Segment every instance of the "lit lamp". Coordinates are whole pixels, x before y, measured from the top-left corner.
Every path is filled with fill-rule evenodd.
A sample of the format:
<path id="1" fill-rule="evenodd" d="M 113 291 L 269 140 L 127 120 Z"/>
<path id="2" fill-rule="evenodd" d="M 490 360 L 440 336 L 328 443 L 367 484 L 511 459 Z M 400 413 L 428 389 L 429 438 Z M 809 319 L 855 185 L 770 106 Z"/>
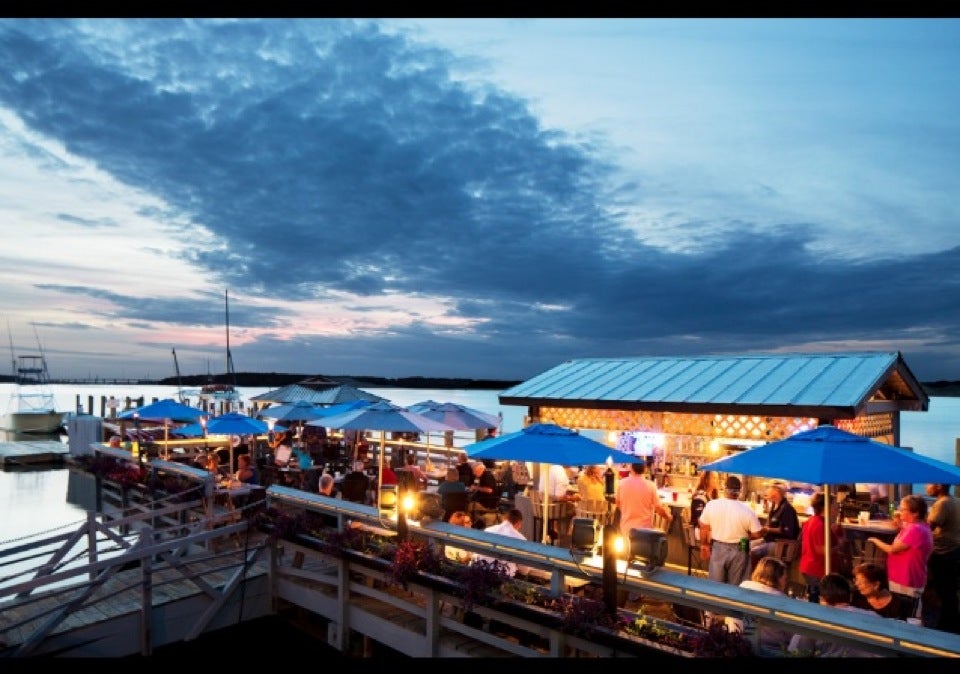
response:
<path id="1" fill-rule="evenodd" d="M 202 436 L 205 440 L 207 437 L 207 426 L 208 420 L 207 416 L 201 416 L 200 421 L 202 432 Z"/>
<path id="2" fill-rule="evenodd" d="M 629 543 L 630 547 L 628 559 L 631 565 L 638 567 L 641 572 L 651 572 L 658 568 L 663 566 L 667 558 L 668 544 L 665 533 L 658 529 L 637 528 L 629 530 Z"/>
<path id="3" fill-rule="evenodd" d="M 135 441 L 132 449 L 132 453 L 135 458 L 139 458 L 140 444 L 140 418 L 138 412 L 134 412 L 133 416 L 134 420 L 135 430 Z"/>
<path id="4" fill-rule="evenodd" d="M 400 501 L 400 506 L 398 509 L 397 532 L 400 541 L 408 539 L 408 530 L 407 519 L 413 512 L 416 506 L 416 498 L 409 492 L 405 492 Z"/>

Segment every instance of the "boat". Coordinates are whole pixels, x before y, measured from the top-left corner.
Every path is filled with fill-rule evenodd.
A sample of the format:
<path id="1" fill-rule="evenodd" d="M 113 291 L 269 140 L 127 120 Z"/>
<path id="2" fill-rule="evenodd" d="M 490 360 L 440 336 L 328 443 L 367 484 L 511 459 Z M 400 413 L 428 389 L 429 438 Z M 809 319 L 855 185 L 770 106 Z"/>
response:
<path id="1" fill-rule="evenodd" d="M 0 429 L 16 433 L 49 434 L 58 432 L 62 427 L 64 413 L 56 410 L 56 402 L 44 353 L 37 336 L 38 353 L 16 354 L 10 333 L 10 348 L 12 359 L 14 379 L 14 389 L 7 403 L 6 410 L 0 420 Z"/>
<path id="2" fill-rule="evenodd" d="M 240 392 L 236 387 L 236 375 L 230 349 L 229 316 L 229 306 L 228 291 L 225 291 L 226 343 L 226 350 L 227 382 L 216 382 L 208 370 L 208 382 L 202 385 L 200 389 L 179 390 L 179 395 L 181 402 L 192 398 L 196 399 L 196 406 L 211 413 L 211 415 L 216 416 L 232 412 L 242 413 L 244 409 L 244 403 Z M 174 359 L 179 381 L 179 368 L 174 350 Z"/>

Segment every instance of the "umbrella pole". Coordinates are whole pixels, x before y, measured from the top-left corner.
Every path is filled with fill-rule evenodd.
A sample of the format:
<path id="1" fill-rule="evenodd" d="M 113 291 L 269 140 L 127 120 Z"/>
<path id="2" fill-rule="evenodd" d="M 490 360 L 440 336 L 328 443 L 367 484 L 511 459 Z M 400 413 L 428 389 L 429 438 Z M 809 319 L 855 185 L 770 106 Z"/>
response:
<path id="1" fill-rule="evenodd" d="M 540 471 L 543 476 L 543 483 L 545 487 L 543 494 L 543 514 L 542 512 L 543 522 L 541 541 L 544 544 L 549 544 L 549 522 L 548 518 L 549 508 L 550 483 L 549 476 L 549 465 L 544 463 L 540 467 Z"/>
<path id="2" fill-rule="evenodd" d="M 831 574 L 831 554 L 830 545 L 831 541 L 830 537 L 831 531 L 830 502 L 830 493 L 829 484 L 824 484 L 824 496 L 825 542 L 825 568 L 826 574 Z"/>
<path id="3" fill-rule="evenodd" d="M 378 483 L 377 496 L 378 516 L 381 511 L 382 505 L 383 466 L 385 447 L 385 431 L 381 430 L 380 444 L 378 460 Z"/>

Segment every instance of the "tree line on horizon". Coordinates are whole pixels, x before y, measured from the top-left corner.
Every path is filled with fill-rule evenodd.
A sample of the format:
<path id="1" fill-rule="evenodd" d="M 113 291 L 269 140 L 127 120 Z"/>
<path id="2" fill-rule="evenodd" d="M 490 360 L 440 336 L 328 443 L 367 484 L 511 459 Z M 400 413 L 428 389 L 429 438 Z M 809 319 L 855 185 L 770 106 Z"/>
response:
<path id="1" fill-rule="evenodd" d="M 132 379 L 123 381 L 132 384 L 200 387 L 205 384 L 232 384 L 236 386 L 277 388 L 302 382 L 309 379 L 325 379 L 341 384 L 359 387 L 422 388 L 492 390 L 503 390 L 519 384 L 522 380 L 423 377 L 419 376 L 394 378 L 363 375 L 318 375 L 287 373 L 240 372 L 232 374 L 217 374 L 187 375 L 167 377 L 160 379 Z M 938 380 L 930 382 L 920 382 L 926 394 L 932 397 L 960 397 L 960 380 Z M 50 383 L 60 384 L 105 383 L 117 382 L 122 378 L 97 378 L 61 379 L 53 378 Z M 15 381 L 15 376 L 0 374 L 0 383 L 11 383 Z"/>

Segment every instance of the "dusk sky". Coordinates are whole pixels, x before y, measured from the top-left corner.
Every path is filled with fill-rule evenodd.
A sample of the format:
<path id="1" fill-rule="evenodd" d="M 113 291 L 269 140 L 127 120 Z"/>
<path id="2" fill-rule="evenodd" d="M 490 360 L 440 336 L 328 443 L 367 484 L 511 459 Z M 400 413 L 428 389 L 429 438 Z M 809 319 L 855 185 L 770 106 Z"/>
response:
<path id="1" fill-rule="evenodd" d="M 574 358 L 899 349 L 920 380 L 960 379 L 960 19 L 725 19 L 119 20 L 5 19 L 0 24 L 0 308 L 17 352 L 35 351 L 34 324 L 54 377 L 171 377 L 175 347 L 183 375 L 226 370 L 224 291 L 230 290 L 230 344 L 236 371 L 346 375 L 461 377 L 522 380 Z"/>

